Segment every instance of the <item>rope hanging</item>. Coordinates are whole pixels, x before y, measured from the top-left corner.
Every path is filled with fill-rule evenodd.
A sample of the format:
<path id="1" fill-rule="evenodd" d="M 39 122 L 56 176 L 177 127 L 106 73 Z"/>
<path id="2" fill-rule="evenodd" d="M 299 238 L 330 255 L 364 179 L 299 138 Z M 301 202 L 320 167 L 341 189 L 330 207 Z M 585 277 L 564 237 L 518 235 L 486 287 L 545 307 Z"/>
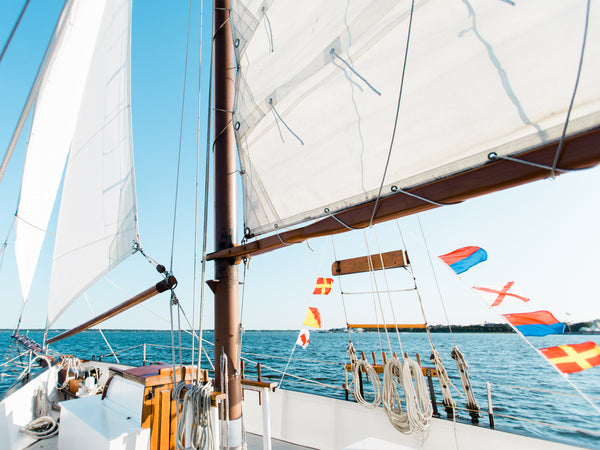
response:
<path id="1" fill-rule="evenodd" d="M 376 408 L 381 404 L 382 398 L 382 387 L 378 375 L 372 365 L 369 364 L 366 360 L 358 359 L 352 342 L 350 342 L 347 349 L 348 354 L 350 359 L 353 378 L 352 384 L 353 386 L 353 395 L 357 402 L 368 408 Z M 369 402 L 365 400 L 361 392 L 361 385 L 358 381 L 360 376 L 359 371 L 365 372 L 373 387 L 374 393 L 374 398 L 372 402 Z"/>
<path id="2" fill-rule="evenodd" d="M 443 366 L 441 358 L 438 352 L 434 349 L 430 357 L 431 362 L 435 365 L 437 371 L 443 399 L 442 403 L 448 412 L 449 409 L 454 410 L 456 406 L 456 402 L 453 400 L 450 388 L 450 386 L 454 387 L 454 386 L 450 379 L 444 366 Z"/>
<path id="3" fill-rule="evenodd" d="M 468 366 L 464 357 L 456 345 L 454 346 L 451 353 L 452 358 L 455 359 L 467 400 L 467 408 L 473 420 L 476 420 L 479 416 L 480 407 L 478 405 L 474 395 L 470 379 L 468 373 Z"/>

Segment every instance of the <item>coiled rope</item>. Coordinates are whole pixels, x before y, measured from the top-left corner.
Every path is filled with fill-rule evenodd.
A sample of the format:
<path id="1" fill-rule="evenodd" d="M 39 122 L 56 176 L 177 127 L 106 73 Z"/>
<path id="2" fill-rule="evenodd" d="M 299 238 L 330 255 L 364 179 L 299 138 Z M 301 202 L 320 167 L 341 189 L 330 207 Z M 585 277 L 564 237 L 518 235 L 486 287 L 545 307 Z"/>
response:
<path id="1" fill-rule="evenodd" d="M 36 439 L 48 439 L 58 434 L 59 426 L 55 419 L 49 414 L 49 405 L 51 402 L 48 398 L 46 392 L 43 387 L 35 392 L 33 408 L 33 415 L 34 419 L 24 427 L 20 428 L 20 431 Z M 50 365 L 49 359 L 42 355 L 36 355 L 36 359 L 43 359 Z M 48 368 L 47 389 L 50 383 L 51 370 Z"/>
<path id="2" fill-rule="evenodd" d="M 424 378 L 419 363 L 407 357 L 402 361 L 395 357 L 388 360 L 384 367 L 383 404 L 385 410 L 393 426 L 402 433 L 426 433 L 428 429 L 433 412 Z M 401 403 L 396 386 L 396 379 L 400 384 L 405 394 L 406 412 L 402 411 Z"/>
<path id="3" fill-rule="evenodd" d="M 176 437 L 176 446 L 178 450 L 194 450 L 203 449 L 210 450 L 214 449 L 214 434 L 210 411 L 211 405 L 211 395 L 212 387 L 211 383 L 186 385 L 184 380 L 176 385 L 174 389 L 174 394 L 178 410 L 181 404 L 182 414 L 177 424 Z M 186 430 L 190 430 L 190 442 L 184 444 L 184 438 Z M 184 395 L 183 401 L 181 401 L 181 392 L 186 386 L 188 390 Z M 187 414 L 189 410 L 192 414 Z"/>
<path id="4" fill-rule="evenodd" d="M 352 342 L 349 342 L 347 350 L 350 359 L 353 378 L 352 384 L 353 386 L 353 395 L 358 403 L 368 408 L 375 408 L 379 406 L 382 400 L 382 387 L 378 375 L 372 365 L 369 364 L 366 360 L 358 359 Z M 360 376 L 359 371 L 362 370 L 367 376 L 373 386 L 374 398 L 372 402 L 366 401 L 361 391 L 361 385 L 357 382 Z"/>

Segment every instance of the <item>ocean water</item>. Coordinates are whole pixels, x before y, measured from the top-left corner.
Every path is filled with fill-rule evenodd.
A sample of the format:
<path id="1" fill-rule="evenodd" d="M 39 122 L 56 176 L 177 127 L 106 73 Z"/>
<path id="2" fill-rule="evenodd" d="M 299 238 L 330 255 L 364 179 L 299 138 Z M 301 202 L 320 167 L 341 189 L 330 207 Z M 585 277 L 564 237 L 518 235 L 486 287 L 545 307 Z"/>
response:
<path id="1" fill-rule="evenodd" d="M 600 414 L 549 364 L 516 334 L 468 333 L 433 333 L 432 339 L 456 388 L 462 393 L 462 387 L 455 362 L 449 355 L 455 343 L 466 358 L 475 396 L 482 411 L 479 426 L 489 427 L 486 383 L 490 382 L 496 429 L 593 448 L 600 449 Z M 349 361 L 346 349 L 350 339 L 359 353 L 363 350 L 370 361 L 372 352 L 376 353 L 377 362 L 381 363 L 381 347 L 389 356 L 391 347 L 393 352 L 404 352 L 414 359 L 417 351 L 421 356 L 423 366 L 429 366 L 430 344 L 425 333 L 378 334 L 372 333 L 312 332 L 309 346 L 305 349 L 294 347 L 298 331 L 246 331 L 242 338 L 246 378 L 256 378 L 257 363 L 261 363 L 261 374 L 264 380 L 281 382 L 283 371 L 287 368 L 282 387 L 344 399 L 346 394 L 342 386 L 345 380 L 344 365 Z M 104 334 L 122 364 L 141 364 L 145 349 L 146 361 L 172 363 L 171 331 L 141 331 L 105 330 Z M 94 329 L 53 344 L 52 350 L 86 359 L 101 358 L 105 361 L 115 361 L 101 335 Z M 568 376 L 569 380 L 600 408 L 600 366 Z M 592 340 L 600 345 L 600 335 L 555 335 L 543 337 L 530 337 L 531 344 L 538 348 Z M 188 364 L 191 360 L 191 337 L 184 333 L 175 333 L 174 337 L 177 346 L 181 335 L 182 346 L 181 357 Z M 465 407 L 465 399 L 453 389 L 453 395 L 458 407 L 458 417 L 469 420 Z M 206 353 L 212 358 L 213 332 L 204 332 Z M 0 331 L 0 348 L 7 348 L 10 343 L 10 331 Z M 433 379 L 438 404 L 442 399 L 438 380 Z M 40 342 L 43 334 L 38 331 L 31 331 L 28 336 Z M 11 383 L 11 378 L 5 378 L 0 385 L 0 390 L 5 390 Z M 202 367 L 210 369 L 206 356 L 202 356 Z M 438 408 L 444 418 L 445 414 L 441 404 Z M 176 350 L 176 362 L 180 357 L 180 352 Z M 368 399 L 369 390 L 367 385 L 365 391 Z"/>

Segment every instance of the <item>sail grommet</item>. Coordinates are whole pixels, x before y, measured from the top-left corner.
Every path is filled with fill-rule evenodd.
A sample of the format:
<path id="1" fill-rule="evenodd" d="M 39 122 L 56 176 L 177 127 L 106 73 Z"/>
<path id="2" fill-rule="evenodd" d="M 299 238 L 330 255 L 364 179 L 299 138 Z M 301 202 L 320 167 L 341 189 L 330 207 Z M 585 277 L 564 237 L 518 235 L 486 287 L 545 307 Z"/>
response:
<path id="1" fill-rule="evenodd" d="M 274 224 L 274 228 L 277 229 L 278 228 L 278 224 Z"/>
<path id="2" fill-rule="evenodd" d="M 240 44 L 240 40 L 239 38 L 235 40 L 234 43 L 234 47 L 237 48 L 238 48 Z"/>
<path id="3" fill-rule="evenodd" d="M 391 185 L 391 190 L 392 192 L 396 192 L 398 191 L 398 187 L 394 185 L 392 187 Z"/>
<path id="4" fill-rule="evenodd" d="M 329 214 L 330 211 L 329 208 L 325 208 L 324 211 L 326 214 Z"/>
<path id="5" fill-rule="evenodd" d="M 234 127 L 236 131 L 240 129 L 240 122 L 236 122 L 234 126 Z"/>
<path id="6" fill-rule="evenodd" d="M 487 156 L 489 160 L 493 160 L 492 161 L 497 159 L 498 158 L 498 154 L 496 152 L 492 152 L 487 155 L 489 156 Z"/>

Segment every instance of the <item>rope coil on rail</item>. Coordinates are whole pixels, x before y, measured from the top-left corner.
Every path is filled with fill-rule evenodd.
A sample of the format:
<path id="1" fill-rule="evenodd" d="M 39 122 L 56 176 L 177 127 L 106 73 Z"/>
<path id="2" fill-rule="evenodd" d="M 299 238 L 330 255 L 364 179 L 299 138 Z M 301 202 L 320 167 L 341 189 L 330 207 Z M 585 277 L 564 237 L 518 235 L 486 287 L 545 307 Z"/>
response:
<path id="1" fill-rule="evenodd" d="M 347 349 L 348 354 L 350 359 L 353 379 L 353 395 L 357 402 L 368 408 L 375 408 L 379 406 L 382 400 L 381 391 L 382 393 L 382 387 L 378 375 L 372 365 L 369 364 L 366 360 L 358 359 L 352 342 L 350 342 Z M 369 379 L 373 387 L 374 393 L 374 398 L 372 402 L 369 402 L 365 400 L 361 392 L 361 386 L 358 382 L 360 369 L 364 371 Z"/>
<path id="2" fill-rule="evenodd" d="M 384 367 L 383 401 L 383 405 L 391 423 L 397 430 L 403 433 L 427 433 L 433 412 L 424 378 L 419 363 L 407 357 L 402 361 L 395 357 L 388 360 Z M 401 403 L 396 386 L 396 379 L 404 391 L 406 406 L 406 412 L 402 411 Z"/>

